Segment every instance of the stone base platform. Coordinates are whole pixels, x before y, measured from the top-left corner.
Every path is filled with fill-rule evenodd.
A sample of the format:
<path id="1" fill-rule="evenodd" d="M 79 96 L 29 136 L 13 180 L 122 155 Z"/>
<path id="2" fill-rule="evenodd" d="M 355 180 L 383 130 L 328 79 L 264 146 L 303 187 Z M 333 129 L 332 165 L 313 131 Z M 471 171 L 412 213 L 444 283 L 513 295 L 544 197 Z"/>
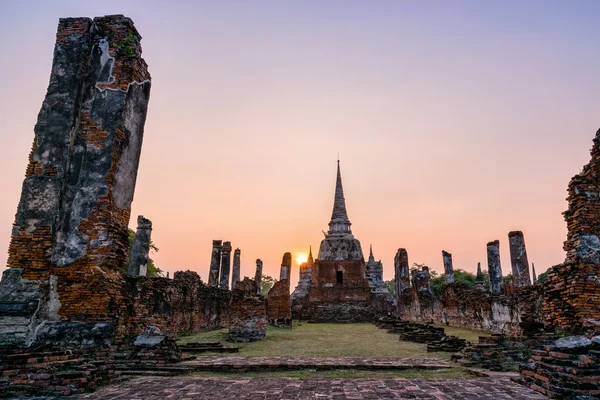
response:
<path id="1" fill-rule="evenodd" d="M 194 360 L 183 362 L 178 365 L 198 371 L 253 370 L 282 370 L 305 369 L 327 370 L 336 369 L 383 370 L 414 369 L 437 369 L 450 368 L 449 364 L 444 360 L 436 358 L 413 359 L 405 358 L 400 359 L 396 358 L 322 357 L 239 357 L 199 356 Z"/>
<path id="2" fill-rule="evenodd" d="M 138 399 L 143 400 L 166 399 L 263 399 L 269 400 L 286 399 L 320 399 L 324 400 L 343 399 L 421 399 L 474 400 L 483 399 L 506 400 L 546 399 L 545 396 L 505 379 L 492 379 L 488 378 L 470 379 L 311 379 L 302 380 L 287 378 L 210 378 L 188 377 L 171 378 L 155 377 L 144 377 L 121 384 L 103 388 L 95 393 L 78 397 L 93 400 L 121 400 Z"/>

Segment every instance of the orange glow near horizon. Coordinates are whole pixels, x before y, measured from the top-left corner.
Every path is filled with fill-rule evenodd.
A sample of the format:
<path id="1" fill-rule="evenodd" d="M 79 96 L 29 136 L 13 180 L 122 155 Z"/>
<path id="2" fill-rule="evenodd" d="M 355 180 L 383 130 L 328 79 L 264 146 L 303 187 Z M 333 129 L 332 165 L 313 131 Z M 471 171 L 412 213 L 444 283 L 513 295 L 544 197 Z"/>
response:
<path id="1" fill-rule="evenodd" d="M 298 253 L 296 256 L 296 260 L 298 265 L 300 265 L 306 262 L 307 262 L 308 257 L 307 254 L 303 253 Z"/>

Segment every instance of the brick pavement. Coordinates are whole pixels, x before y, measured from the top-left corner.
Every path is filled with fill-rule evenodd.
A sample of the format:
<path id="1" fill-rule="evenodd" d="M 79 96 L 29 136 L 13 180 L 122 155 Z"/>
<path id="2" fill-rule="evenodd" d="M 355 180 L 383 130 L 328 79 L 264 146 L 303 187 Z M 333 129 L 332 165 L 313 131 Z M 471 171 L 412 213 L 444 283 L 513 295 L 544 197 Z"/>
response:
<path id="1" fill-rule="evenodd" d="M 375 370 L 398 369 L 433 369 L 450 368 L 448 362 L 438 358 L 421 358 L 417 359 L 405 358 L 382 358 L 360 357 L 254 357 L 232 356 L 198 356 L 195 360 L 184 362 L 177 365 L 192 367 L 197 370 L 213 370 L 246 369 L 254 370 L 263 369 L 273 370 L 278 369 L 362 369 Z"/>
<path id="2" fill-rule="evenodd" d="M 545 397 L 505 378 L 449 379 L 327 379 L 257 378 L 211 378 L 189 377 L 164 378 L 160 377 L 143 377 L 123 383 L 102 388 L 95 393 L 80 396 L 79 399 L 102 400 L 142 400 L 165 399 L 191 400 L 248 399 L 256 400 L 315 399 L 325 400 L 358 399 L 370 400 L 389 399 L 411 399 L 466 400 L 489 399 L 497 400 L 510 399 L 545 399 Z"/>

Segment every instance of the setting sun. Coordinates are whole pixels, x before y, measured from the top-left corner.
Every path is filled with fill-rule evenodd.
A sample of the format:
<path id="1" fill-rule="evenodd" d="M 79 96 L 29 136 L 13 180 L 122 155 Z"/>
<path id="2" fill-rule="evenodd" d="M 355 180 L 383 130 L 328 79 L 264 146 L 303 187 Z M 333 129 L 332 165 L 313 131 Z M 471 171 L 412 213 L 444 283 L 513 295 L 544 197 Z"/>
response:
<path id="1" fill-rule="evenodd" d="M 304 253 L 300 253 L 296 255 L 296 260 L 298 264 L 299 265 L 300 265 L 305 262 L 306 262 L 308 258 L 306 254 Z"/>

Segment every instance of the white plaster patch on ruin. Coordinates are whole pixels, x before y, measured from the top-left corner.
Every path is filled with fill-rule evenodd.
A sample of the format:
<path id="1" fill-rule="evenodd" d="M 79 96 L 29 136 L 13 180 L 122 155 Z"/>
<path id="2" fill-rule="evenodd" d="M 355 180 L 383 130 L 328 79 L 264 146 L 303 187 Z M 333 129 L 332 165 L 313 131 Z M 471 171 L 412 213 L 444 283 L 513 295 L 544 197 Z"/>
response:
<path id="1" fill-rule="evenodd" d="M 99 266 L 95 266 L 94 269 L 98 271 L 103 275 L 105 276 L 107 275 L 105 271 L 102 270 Z"/>
<path id="2" fill-rule="evenodd" d="M 36 224 L 40 221 L 37 219 L 28 219 L 26 222 L 27 225 L 26 230 L 27 233 L 31 233 L 35 231 L 37 227 L 36 228 Z"/>
<path id="3" fill-rule="evenodd" d="M 110 55 L 109 50 L 109 43 L 108 38 L 103 38 L 99 40 L 98 45 L 101 51 L 100 61 L 101 67 L 101 71 L 109 61 L 112 60 L 112 63 L 110 67 L 109 77 L 108 81 L 97 81 L 95 87 L 103 93 L 105 89 L 99 87 L 100 84 L 111 84 L 115 82 L 115 78 L 113 74 L 114 72 L 115 58 Z"/>
<path id="4" fill-rule="evenodd" d="M 54 275 L 51 275 L 48 281 L 49 288 L 48 301 L 46 305 L 46 319 L 53 321 L 61 321 L 58 313 L 61 307 L 62 307 L 57 289 L 58 278 Z"/>

